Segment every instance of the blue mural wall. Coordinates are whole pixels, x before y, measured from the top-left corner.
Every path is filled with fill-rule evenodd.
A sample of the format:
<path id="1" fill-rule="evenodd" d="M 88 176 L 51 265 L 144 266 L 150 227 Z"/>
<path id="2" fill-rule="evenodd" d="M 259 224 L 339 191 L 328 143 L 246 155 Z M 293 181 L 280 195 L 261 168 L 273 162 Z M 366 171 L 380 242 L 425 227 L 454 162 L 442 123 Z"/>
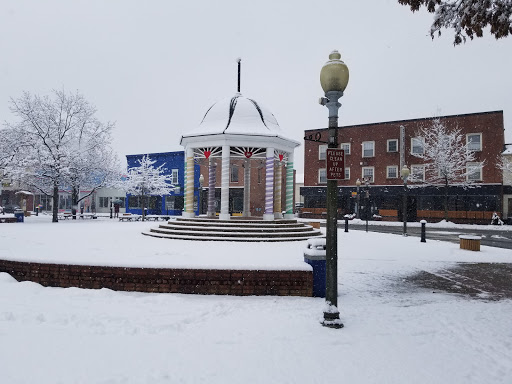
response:
<path id="1" fill-rule="evenodd" d="M 175 151 L 177 152 L 153 153 L 147 154 L 151 160 L 156 161 L 154 168 L 163 165 L 165 175 L 166 174 L 172 175 L 173 170 L 177 171 L 177 183 L 173 184 L 178 187 L 169 195 L 163 196 L 149 196 L 145 205 L 147 214 L 154 215 L 181 215 L 183 210 L 184 194 L 184 166 L 185 164 L 184 151 Z M 142 208 L 138 197 L 127 194 L 126 212 L 136 214 L 142 214 Z M 197 202 L 199 198 L 199 184 L 200 168 L 198 164 L 194 164 L 194 206 L 195 214 L 198 215 L 198 206 Z M 138 154 L 136 155 L 126 155 L 127 161 L 128 169 L 139 166 L 139 162 L 145 154 Z"/>

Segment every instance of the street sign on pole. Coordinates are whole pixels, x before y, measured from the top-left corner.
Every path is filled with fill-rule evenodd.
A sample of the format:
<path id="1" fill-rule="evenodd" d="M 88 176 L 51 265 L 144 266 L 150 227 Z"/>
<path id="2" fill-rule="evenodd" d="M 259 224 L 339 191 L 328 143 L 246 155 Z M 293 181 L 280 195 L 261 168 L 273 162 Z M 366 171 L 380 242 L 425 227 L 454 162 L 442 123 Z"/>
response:
<path id="1" fill-rule="evenodd" d="M 345 179 L 344 164 L 344 150 L 340 149 L 336 149 L 328 148 L 326 151 L 326 170 L 328 180 L 341 180 Z"/>

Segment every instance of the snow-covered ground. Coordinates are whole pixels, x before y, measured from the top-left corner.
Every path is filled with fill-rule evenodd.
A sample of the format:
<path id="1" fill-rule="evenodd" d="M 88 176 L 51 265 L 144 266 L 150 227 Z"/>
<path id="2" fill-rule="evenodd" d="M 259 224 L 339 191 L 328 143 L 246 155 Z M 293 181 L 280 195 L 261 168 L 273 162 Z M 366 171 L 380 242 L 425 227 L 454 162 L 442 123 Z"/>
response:
<path id="1" fill-rule="evenodd" d="M 481 252 L 461 251 L 456 244 L 431 241 L 420 243 L 418 238 L 353 231 L 346 233 L 339 230 L 339 305 L 344 328 L 337 331 L 320 326 L 325 301 L 319 298 L 202 296 L 174 294 L 151 294 L 94 290 L 47 288 L 28 282 L 18 283 L 6 273 L 0 273 L 0 383 L 223 383 L 227 382 L 262 383 L 512 383 L 512 301 L 504 300 L 495 302 L 413 288 L 402 280 L 407 276 L 420 270 L 433 271 L 461 262 L 512 262 L 512 251 L 486 247 Z M 47 216 L 29 217 L 24 224 L 0 224 L 0 258 L 54 262 L 181 267 L 284 268 L 310 268 L 302 262 L 305 242 L 289 243 L 254 244 L 178 241 L 145 237 L 139 233 L 157 223 L 121 223 L 116 220 L 64 221 L 53 225 Z"/>

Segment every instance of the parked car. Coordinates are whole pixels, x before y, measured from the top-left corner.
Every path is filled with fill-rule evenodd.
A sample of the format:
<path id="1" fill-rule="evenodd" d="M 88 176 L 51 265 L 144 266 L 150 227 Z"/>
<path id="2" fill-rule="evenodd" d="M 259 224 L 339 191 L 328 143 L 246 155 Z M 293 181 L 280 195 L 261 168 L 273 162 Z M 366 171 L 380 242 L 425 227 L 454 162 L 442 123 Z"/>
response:
<path id="1" fill-rule="evenodd" d="M 21 209 L 20 206 L 13 204 L 8 204 L 4 206 L 4 213 L 13 213 L 16 211 L 14 210 L 19 210 Z"/>

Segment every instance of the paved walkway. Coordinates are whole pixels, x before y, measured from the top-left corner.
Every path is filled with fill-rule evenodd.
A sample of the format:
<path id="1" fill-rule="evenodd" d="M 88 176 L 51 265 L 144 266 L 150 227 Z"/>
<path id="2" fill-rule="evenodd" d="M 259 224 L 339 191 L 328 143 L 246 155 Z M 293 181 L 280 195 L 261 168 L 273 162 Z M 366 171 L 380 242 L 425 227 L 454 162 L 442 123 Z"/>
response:
<path id="1" fill-rule="evenodd" d="M 512 263 L 461 263 L 452 268 L 433 271 L 422 271 L 406 279 L 407 282 L 421 288 L 432 289 L 433 293 L 440 291 L 464 295 L 472 298 L 497 301 L 503 299 L 512 299 L 512 267 Z"/>

